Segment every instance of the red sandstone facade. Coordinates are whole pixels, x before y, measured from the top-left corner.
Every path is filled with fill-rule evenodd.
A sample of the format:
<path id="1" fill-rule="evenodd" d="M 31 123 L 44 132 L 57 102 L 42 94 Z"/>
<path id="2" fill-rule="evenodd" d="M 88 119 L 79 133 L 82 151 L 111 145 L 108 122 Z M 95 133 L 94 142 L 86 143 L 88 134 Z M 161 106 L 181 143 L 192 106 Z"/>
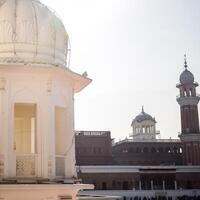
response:
<path id="1" fill-rule="evenodd" d="M 179 172 L 179 170 L 172 166 L 173 167 L 166 169 L 161 168 L 163 167 L 158 167 L 153 170 L 149 168 L 144 169 L 138 168 L 140 170 L 137 172 L 133 172 L 129 173 L 129 172 L 124 173 L 120 172 L 116 173 L 85 173 L 83 169 L 83 171 L 79 171 L 79 175 L 82 179 L 84 183 L 91 183 L 95 185 L 95 189 L 100 190 L 134 190 L 132 189 L 141 190 L 158 190 L 164 189 L 168 190 L 181 189 L 200 189 L 200 172 L 189 172 L 190 168 L 187 172 Z"/>
<path id="2" fill-rule="evenodd" d="M 198 83 L 194 82 L 194 77 L 192 73 L 187 70 L 187 63 L 185 60 L 185 69 L 180 76 L 180 83 L 176 85 L 180 92 L 180 95 L 176 98 L 180 106 L 181 124 L 181 129 L 180 140 L 175 140 L 171 139 L 165 140 L 158 140 L 154 138 L 151 140 L 139 139 L 141 140 L 124 140 L 117 143 L 114 143 L 110 136 L 110 132 L 101 132 L 97 131 L 93 132 L 87 131 L 79 131 L 76 135 L 76 158 L 78 174 L 84 183 L 93 183 L 96 189 L 104 190 L 109 189 L 115 190 L 150 189 L 200 189 L 200 134 L 199 127 L 198 104 L 200 97 L 197 95 L 196 90 Z M 142 113 L 134 119 L 138 120 L 137 126 L 133 127 L 136 132 L 142 136 L 150 126 L 138 125 L 138 122 L 146 120 L 152 121 L 156 123 L 156 121 L 142 109 Z"/>
<path id="3" fill-rule="evenodd" d="M 136 142 L 129 140 L 125 140 L 121 142 L 114 144 L 112 148 L 114 164 L 119 165 L 134 165 L 143 166 L 170 165 L 182 165 L 182 143 L 178 140 L 174 140 L 171 139 L 167 140 L 157 140 L 157 142 Z"/>
<path id="4" fill-rule="evenodd" d="M 76 134 L 75 138 L 76 156 L 76 164 L 80 166 L 81 165 L 111 165 L 113 164 L 112 155 L 112 144 L 111 146 L 112 141 L 111 136 L 109 131 L 78 131 Z"/>
<path id="5" fill-rule="evenodd" d="M 198 107 L 198 103 L 200 98 L 197 94 L 196 92 L 196 88 L 199 84 L 194 81 L 194 77 L 193 75 L 187 68 L 187 63 L 185 58 L 185 66 L 184 64 L 185 69 L 180 76 L 180 83 L 176 85 L 180 92 L 180 96 L 177 99 L 178 102 L 180 106 L 181 114 L 181 133 L 180 138 L 183 144 L 183 164 L 188 165 L 200 165 L 200 137 L 199 124 Z"/>

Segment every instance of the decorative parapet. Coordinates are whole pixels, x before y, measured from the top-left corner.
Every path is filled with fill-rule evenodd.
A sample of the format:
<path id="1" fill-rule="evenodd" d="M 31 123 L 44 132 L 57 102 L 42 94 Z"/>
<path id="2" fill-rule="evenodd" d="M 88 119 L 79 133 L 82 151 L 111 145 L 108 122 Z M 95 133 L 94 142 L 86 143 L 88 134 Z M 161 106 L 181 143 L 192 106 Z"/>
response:
<path id="1" fill-rule="evenodd" d="M 56 176 L 59 177 L 65 177 L 65 156 L 61 155 L 56 155 Z"/>
<path id="2" fill-rule="evenodd" d="M 0 77 L 0 90 L 5 90 L 6 84 L 6 79 L 2 77 Z"/>
<path id="3" fill-rule="evenodd" d="M 25 154 L 23 155 L 17 155 L 16 158 L 16 173 L 18 177 L 32 177 L 36 176 L 36 155 L 32 154 Z"/>
<path id="4" fill-rule="evenodd" d="M 0 155 L 0 177 L 1 179 L 4 175 L 4 156 L 2 155 Z"/>
<path id="5" fill-rule="evenodd" d="M 51 178 L 52 178 L 53 174 L 53 168 L 52 170 L 53 166 L 53 156 L 49 156 L 48 161 L 48 177 Z"/>

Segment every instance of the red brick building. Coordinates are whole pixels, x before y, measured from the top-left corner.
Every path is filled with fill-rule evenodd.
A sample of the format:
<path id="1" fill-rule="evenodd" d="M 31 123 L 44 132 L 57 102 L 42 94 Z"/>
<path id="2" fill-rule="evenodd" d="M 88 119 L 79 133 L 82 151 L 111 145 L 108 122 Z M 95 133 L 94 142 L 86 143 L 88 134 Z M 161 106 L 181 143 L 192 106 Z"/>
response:
<path id="1" fill-rule="evenodd" d="M 163 140 L 162 139 L 154 141 L 144 141 L 138 142 L 130 140 L 125 140 L 114 144 L 112 148 L 114 164 L 121 165 L 151 166 L 160 165 L 182 165 L 182 143 L 178 140 L 167 139 Z"/>
<path id="2" fill-rule="evenodd" d="M 123 190 L 142 189 L 146 190 L 153 189 L 200 189 L 200 133 L 199 128 L 198 103 L 200 98 L 195 91 L 199 83 L 194 82 L 194 76 L 187 68 L 187 63 L 185 59 L 185 69 L 180 76 L 180 83 L 176 85 L 180 92 L 177 100 L 180 106 L 181 116 L 181 129 L 180 140 L 168 139 L 157 139 L 156 136 L 160 133 L 156 129 L 156 120 L 150 115 L 144 112 L 143 107 L 141 113 L 134 118 L 131 124 L 133 130 L 131 135 L 132 139 L 126 139 L 116 143 L 111 139 L 110 132 L 94 131 L 78 131 L 76 134 L 76 158 L 78 174 L 84 183 L 93 183 L 96 189 L 109 190 Z"/>
<path id="3" fill-rule="evenodd" d="M 112 155 L 112 144 L 111 146 L 112 141 L 111 136 L 109 131 L 77 131 L 76 134 L 75 138 L 76 156 L 76 163 L 78 166 L 83 165 L 111 165 L 113 164 Z"/>

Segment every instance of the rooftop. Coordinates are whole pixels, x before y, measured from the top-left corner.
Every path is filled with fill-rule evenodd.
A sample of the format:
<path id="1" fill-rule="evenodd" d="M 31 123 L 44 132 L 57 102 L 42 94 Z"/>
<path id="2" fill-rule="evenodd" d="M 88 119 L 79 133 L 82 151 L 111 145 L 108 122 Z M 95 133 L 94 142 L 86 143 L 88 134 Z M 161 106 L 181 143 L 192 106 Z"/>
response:
<path id="1" fill-rule="evenodd" d="M 173 139 L 169 138 L 171 139 L 153 139 L 149 140 L 145 139 L 146 140 L 142 140 L 138 139 L 140 140 L 126 139 L 122 140 L 113 144 L 113 146 L 116 145 L 124 143 L 175 143 L 182 142 L 178 139 Z"/>

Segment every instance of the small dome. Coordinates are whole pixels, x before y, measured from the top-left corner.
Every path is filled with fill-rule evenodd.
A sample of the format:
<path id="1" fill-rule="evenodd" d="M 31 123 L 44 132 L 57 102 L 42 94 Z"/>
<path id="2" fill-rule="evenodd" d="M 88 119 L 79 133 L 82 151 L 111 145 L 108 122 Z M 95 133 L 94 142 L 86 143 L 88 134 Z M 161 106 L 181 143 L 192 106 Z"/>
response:
<path id="1" fill-rule="evenodd" d="M 66 66 L 66 62 L 68 50 L 68 36 L 63 24 L 59 18 L 51 11 L 45 6 L 37 0 L 0 0 L 0 63 L 25 63 L 48 64 L 63 66 Z"/>
<path id="2" fill-rule="evenodd" d="M 137 122 L 139 123 L 143 121 L 149 120 L 154 122 L 155 124 L 156 122 L 155 118 L 154 118 L 150 115 L 144 112 L 143 108 L 142 111 L 142 112 L 134 118 L 132 123 Z"/>
<path id="3" fill-rule="evenodd" d="M 187 68 L 181 73 L 180 78 L 180 83 L 183 84 L 190 84 L 194 82 L 194 77 L 192 73 L 188 70 L 187 69 Z"/>

